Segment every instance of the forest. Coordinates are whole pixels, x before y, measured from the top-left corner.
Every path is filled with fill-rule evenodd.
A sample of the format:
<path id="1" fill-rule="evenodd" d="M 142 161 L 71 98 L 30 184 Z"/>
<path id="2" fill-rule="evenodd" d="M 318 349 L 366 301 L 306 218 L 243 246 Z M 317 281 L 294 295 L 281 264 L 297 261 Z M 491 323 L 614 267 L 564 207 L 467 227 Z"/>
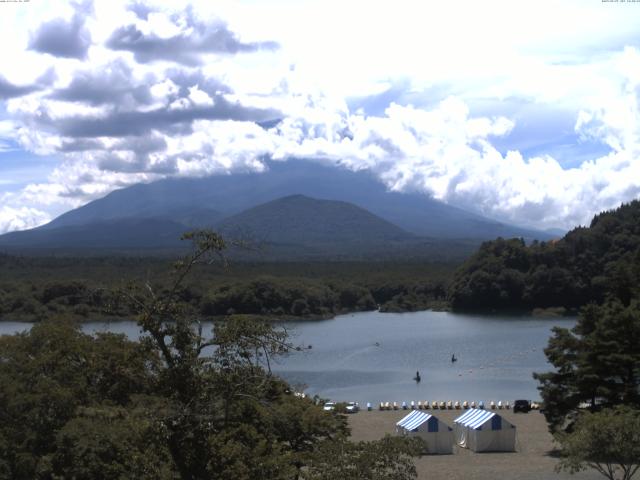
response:
<path id="1" fill-rule="evenodd" d="M 299 262 L 258 263 L 231 261 L 227 266 L 217 265 L 197 266 L 181 288 L 181 299 L 202 317 L 213 318 L 231 314 L 258 314 L 279 319 L 294 318 L 325 318 L 347 312 L 375 310 L 399 312 L 446 308 L 447 285 L 456 264 L 432 262 Z M 0 318 L 6 320 L 39 321 L 53 314 L 79 320 L 115 318 L 131 318 L 132 312 L 113 295 L 134 283 L 148 283 L 160 291 L 172 283 L 172 277 L 166 273 L 171 260 L 167 258 L 139 257 L 72 257 L 0 255 Z"/>
<path id="2" fill-rule="evenodd" d="M 574 312 L 588 303 L 600 304 L 608 298 L 615 297 L 626 303 L 637 294 L 640 283 L 640 201 L 633 201 L 614 210 L 603 212 L 594 217 L 589 227 L 576 228 L 557 241 L 526 243 L 519 239 L 499 239 L 485 243 L 456 271 L 450 284 L 448 298 L 453 310 L 488 310 L 511 309 L 531 310 L 537 308 L 560 307 Z"/>

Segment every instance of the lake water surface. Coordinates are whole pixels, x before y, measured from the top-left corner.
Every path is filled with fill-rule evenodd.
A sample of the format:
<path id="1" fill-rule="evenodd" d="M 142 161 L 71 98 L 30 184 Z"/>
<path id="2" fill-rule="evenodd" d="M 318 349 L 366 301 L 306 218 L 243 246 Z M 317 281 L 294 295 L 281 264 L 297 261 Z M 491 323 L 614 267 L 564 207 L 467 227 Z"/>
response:
<path id="1" fill-rule="evenodd" d="M 370 312 L 343 315 L 330 320 L 285 323 L 295 344 L 312 346 L 278 360 L 273 369 L 291 383 L 306 385 L 306 393 L 340 401 L 358 401 L 362 405 L 368 402 L 425 400 L 512 401 L 517 398 L 538 399 L 537 384 L 532 377 L 533 371 L 546 371 L 550 369 L 543 352 L 553 326 L 573 327 L 575 319 L 510 316 L 467 315 L 426 311 L 397 314 Z M 83 325 L 86 332 L 110 330 L 136 339 L 140 331 L 134 322 L 92 323 Z M 0 321 L 0 333 L 13 333 L 28 328 L 29 324 Z M 420 371 L 422 382 L 416 383 L 412 378 Z M 452 353 L 459 359 L 456 363 L 451 362 Z"/>

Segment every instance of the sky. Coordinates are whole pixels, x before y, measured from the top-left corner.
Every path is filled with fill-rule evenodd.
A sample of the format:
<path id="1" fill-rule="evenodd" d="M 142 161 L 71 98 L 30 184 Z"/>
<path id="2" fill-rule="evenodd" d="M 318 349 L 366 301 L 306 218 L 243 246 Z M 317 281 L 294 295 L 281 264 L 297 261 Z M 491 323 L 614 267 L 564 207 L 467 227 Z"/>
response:
<path id="1" fill-rule="evenodd" d="M 476 0 L 449 2 L 415 1 L 260 0 L 171 2 L 105 0 L 66 1 L 0 2 L 0 233 L 35 227 L 119 188 L 169 177 L 194 177 L 245 171 L 264 171 L 265 160 L 284 161 L 312 159 L 341 168 L 372 170 L 392 191 L 419 191 L 447 203 L 517 225 L 545 229 L 586 225 L 594 214 L 640 197 L 640 2 L 592 0 Z"/>

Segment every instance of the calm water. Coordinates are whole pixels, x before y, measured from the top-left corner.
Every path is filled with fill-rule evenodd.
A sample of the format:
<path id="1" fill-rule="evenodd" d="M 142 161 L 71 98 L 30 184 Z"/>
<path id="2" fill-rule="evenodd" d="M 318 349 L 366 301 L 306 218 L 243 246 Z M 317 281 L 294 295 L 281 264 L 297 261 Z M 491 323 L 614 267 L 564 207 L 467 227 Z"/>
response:
<path id="1" fill-rule="evenodd" d="M 425 400 L 512 401 L 517 398 L 539 399 L 537 384 L 532 377 L 533 371 L 545 371 L 550 368 L 543 353 L 553 326 L 572 327 L 576 321 L 572 319 L 545 319 L 530 317 L 464 315 L 429 311 L 401 314 L 361 313 L 343 316 L 318 323 L 292 323 L 296 343 L 312 345 L 312 349 L 291 356 L 277 367 L 290 382 L 309 385 L 307 392 L 336 400 L 351 400 L 365 402 Z M 417 385 L 413 379 L 417 369 L 423 380 Z M 458 360 L 455 364 L 450 362 L 454 352 Z"/>
<path id="2" fill-rule="evenodd" d="M 295 322 L 286 324 L 295 344 L 312 346 L 278 361 L 274 369 L 290 382 L 307 386 L 306 392 L 339 401 L 355 400 L 361 403 L 386 401 L 437 400 L 512 401 L 517 398 L 539 399 L 532 372 L 550 369 L 543 352 L 553 326 L 572 327 L 575 319 L 546 319 L 529 317 L 466 315 L 427 311 L 414 313 L 386 314 L 371 312 L 346 315 L 319 322 Z M 88 323 L 83 328 L 88 332 L 108 330 L 126 334 L 136 339 L 140 329 L 132 322 Z M 12 333 L 28 328 L 28 324 L 0 321 L 0 333 Z M 423 380 L 418 385 L 413 379 L 417 369 Z M 451 364 L 451 356 L 454 352 L 458 360 Z"/>

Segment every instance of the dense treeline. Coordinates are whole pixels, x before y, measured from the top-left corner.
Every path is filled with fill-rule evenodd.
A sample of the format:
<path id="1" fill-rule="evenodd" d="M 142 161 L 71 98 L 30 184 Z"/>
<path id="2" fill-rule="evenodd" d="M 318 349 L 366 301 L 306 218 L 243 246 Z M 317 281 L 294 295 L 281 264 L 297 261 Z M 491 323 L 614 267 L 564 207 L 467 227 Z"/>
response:
<path id="1" fill-rule="evenodd" d="M 434 263 L 338 262 L 316 263 L 245 263 L 234 263 L 226 270 L 216 266 L 195 269 L 191 278 L 181 288 L 181 299 L 197 314 L 211 317 L 232 314 L 256 314 L 285 318 L 322 318 L 348 312 L 380 309 L 384 311 L 412 311 L 445 306 L 447 284 L 455 265 Z M 80 319 L 96 319 L 108 317 L 130 317 L 133 313 L 112 293 L 125 288 L 130 282 L 147 283 L 160 292 L 173 280 L 165 273 L 166 259 L 109 257 L 97 258 L 16 257 L 0 255 L 0 319 L 39 321 L 53 314 Z"/>
<path id="2" fill-rule="evenodd" d="M 527 246 L 522 240 L 514 239 L 509 240 L 501 239 L 484 243 L 477 252 L 457 270 L 449 289 L 449 298 L 453 309 L 484 309 L 554 307 L 574 309 L 591 302 L 602 303 L 606 298 L 615 297 L 627 305 L 640 284 L 640 201 L 634 201 L 617 209 L 596 215 L 588 228 L 576 228 L 560 240 L 547 242 L 535 242 Z"/>

